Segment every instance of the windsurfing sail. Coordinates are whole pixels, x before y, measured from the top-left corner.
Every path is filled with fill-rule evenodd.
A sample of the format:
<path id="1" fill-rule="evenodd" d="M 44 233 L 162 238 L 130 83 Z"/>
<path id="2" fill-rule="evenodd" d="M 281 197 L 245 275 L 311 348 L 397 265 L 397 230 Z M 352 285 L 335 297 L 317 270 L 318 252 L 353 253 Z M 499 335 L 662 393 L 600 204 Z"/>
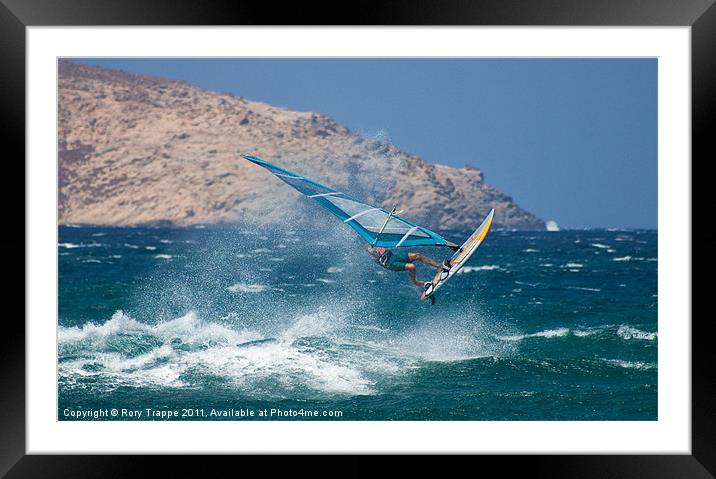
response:
<path id="1" fill-rule="evenodd" d="M 443 238 L 439 235 L 425 228 L 419 226 L 393 213 L 355 199 L 341 192 L 293 172 L 272 164 L 258 157 L 243 155 L 244 158 L 266 169 L 287 184 L 325 208 L 356 231 L 365 241 L 375 246 L 390 248 L 418 246 L 447 246 L 455 249 L 457 245 Z"/>

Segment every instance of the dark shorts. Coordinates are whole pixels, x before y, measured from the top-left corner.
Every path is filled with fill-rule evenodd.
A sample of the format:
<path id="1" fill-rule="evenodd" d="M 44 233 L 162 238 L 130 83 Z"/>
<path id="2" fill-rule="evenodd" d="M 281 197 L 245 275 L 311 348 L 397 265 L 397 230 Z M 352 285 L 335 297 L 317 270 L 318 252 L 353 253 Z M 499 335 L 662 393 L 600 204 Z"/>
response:
<path id="1" fill-rule="evenodd" d="M 402 271 L 406 269 L 406 265 L 411 262 L 408 255 L 408 252 L 404 251 L 393 251 L 391 250 L 388 254 L 388 258 L 384 266 L 385 268 L 396 271 Z"/>

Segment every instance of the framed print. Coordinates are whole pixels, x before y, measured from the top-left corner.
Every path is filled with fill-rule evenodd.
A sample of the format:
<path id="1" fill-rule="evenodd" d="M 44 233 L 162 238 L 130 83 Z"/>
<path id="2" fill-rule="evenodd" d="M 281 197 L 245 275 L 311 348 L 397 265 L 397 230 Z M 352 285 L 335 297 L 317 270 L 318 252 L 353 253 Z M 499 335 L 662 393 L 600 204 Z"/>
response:
<path id="1" fill-rule="evenodd" d="M 715 7 L 708 0 L 675 6 L 620 2 L 546 5 L 537 1 L 507 10 L 503 2 L 441 3 L 441 9 L 389 3 L 347 20 L 312 16 L 318 5 L 271 14 L 256 4 L 147 6 L 3 1 L 1 15 L 4 56 L 3 121 L 17 157 L 24 156 L 25 198 L 25 324 L 8 323 L 4 343 L 3 471 L 16 478 L 58 466 L 70 472 L 117 470 L 116 458 L 78 458 L 78 454 L 215 454 L 318 453 L 479 454 L 482 461 L 496 461 L 494 454 L 520 454 L 524 469 L 584 477 L 709 477 L 714 468 L 709 321 L 692 318 L 691 256 L 710 267 L 710 232 L 692 233 L 696 209 L 711 203 L 693 194 L 691 158 L 710 154 L 706 123 L 713 108 Z M 18 194 L 7 188 L 7 205 L 17 205 Z"/>

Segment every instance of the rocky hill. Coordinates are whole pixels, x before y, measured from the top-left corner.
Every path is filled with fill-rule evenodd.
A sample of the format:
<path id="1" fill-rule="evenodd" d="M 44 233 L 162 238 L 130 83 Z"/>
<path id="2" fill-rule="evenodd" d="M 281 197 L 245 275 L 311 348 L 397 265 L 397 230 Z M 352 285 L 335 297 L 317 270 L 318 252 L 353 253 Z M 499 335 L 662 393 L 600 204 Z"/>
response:
<path id="1" fill-rule="evenodd" d="M 510 198 L 486 184 L 480 170 L 471 167 L 461 169 L 429 163 L 384 141 L 359 136 L 324 115 L 308 112 L 296 112 L 225 93 L 211 92 L 177 81 L 122 72 L 63 60 L 59 64 L 59 118 L 58 122 L 59 180 L 59 223 L 119 225 L 158 224 L 184 225 L 242 221 L 286 221 L 286 211 L 308 211 L 300 206 L 301 196 L 260 168 L 240 158 L 240 154 L 253 154 L 376 204 L 405 210 L 404 216 L 424 226 L 437 229 L 469 229 L 475 227 L 491 207 L 496 208 L 495 226 L 524 229 L 544 229 L 544 222 L 516 205 Z"/>

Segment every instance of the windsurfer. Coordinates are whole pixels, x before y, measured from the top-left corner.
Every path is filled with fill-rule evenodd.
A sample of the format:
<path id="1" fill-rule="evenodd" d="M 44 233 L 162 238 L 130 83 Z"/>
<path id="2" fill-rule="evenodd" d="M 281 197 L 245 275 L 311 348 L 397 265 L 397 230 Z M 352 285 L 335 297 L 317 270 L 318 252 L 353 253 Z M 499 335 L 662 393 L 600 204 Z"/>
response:
<path id="1" fill-rule="evenodd" d="M 447 270 L 451 267 L 447 258 L 442 264 L 424 255 L 418 253 L 380 247 L 376 247 L 368 245 L 368 252 L 374 260 L 384 268 L 395 271 L 408 271 L 411 280 L 416 286 L 423 287 L 426 283 L 423 281 L 419 281 L 416 276 L 416 266 L 415 262 L 421 262 L 439 270 Z"/>

